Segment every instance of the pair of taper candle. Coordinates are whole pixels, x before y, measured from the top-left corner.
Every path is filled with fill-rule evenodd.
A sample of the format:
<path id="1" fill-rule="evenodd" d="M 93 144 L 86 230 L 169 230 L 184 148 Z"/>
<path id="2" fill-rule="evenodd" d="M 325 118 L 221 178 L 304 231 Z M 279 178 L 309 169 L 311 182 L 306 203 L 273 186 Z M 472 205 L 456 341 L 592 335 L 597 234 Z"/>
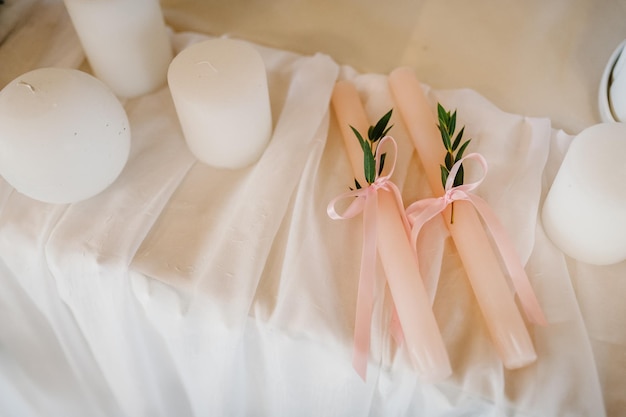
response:
<path id="1" fill-rule="evenodd" d="M 493 342 L 505 367 L 511 369 L 523 367 L 535 361 L 537 356 L 528 331 L 514 300 L 499 262 L 474 207 L 468 201 L 458 201 L 455 206 L 455 222 L 450 222 L 450 206 L 442 214 L 449 229 L 482 313 Z M 389 82 L 392 95 L 417 151 L 434 195 L 441 196 L 444 191 L 440 183 L 440 172 L 439 165 L 445 156 L 445 149 L 441 144 L 435 118 L 428 101 L 413 71 L 408 68 L 400 68 L 390 73 Z M 345 81 L 339 81 L 333 96 L 333 105 L 357 180 L 363 184 L 362 152 L 350 129 L 350 125 L 363 132 L 368 127 L 368 122 L 357 92 L 353 85 Z M 431 357 L 429 362 L 417 366 L 420 372 L 441 377 L 449 365 L 447 354 L 442 355 L 437 346 L 441 337 L 438 330 L 431 335 L 437 342 L 421 340 L 422 344 L 430 344 L 423 349 L 438 353 Z M 389 276 L 398 272 L 401 266 L 392 264 L 390 257 L 398 255 L 386 252 L 385 234 L 379 237 L 379 254 L 387 277 L 392 295 L 394 295 L 394 278 Z M 410 317 L 403 317 L 403 311 L 398 310 L 403 331 L 410 333 Z M 413 287 L 413 292 L 422 294 L 423 285 Z M 416 353 L 420 351 L 410 347 L 414 360 L 419 363 Z M 380 206 L 386 203 L 386 195 L 382 192 Z M 417 339 L 413 341 L 407 336 L 407 343 L 420 343 Z M 545 324 L 545 319 L 542 314 L 538 321 Z M 421 279 L 418 270 L 413 279 Z M 421 296 L 413 302 L 423 302 Z M 422 311 L 423 318 L 429 315 Z"/>

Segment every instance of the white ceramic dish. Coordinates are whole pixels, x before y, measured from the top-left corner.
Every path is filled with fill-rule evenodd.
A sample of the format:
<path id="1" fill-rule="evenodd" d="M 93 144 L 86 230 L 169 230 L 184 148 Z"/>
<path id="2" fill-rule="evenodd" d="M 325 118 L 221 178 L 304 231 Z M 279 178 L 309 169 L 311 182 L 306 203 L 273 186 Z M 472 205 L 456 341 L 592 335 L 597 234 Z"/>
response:
<path id="1" fill-rule="evenodd" d="M 613 112 L 611 105 L 609 90 L 611 86 L 612 77 L 612 73 L 616 63 L 620 56 L 626 44 L 626 39 L 614 50 L 604 70 L 600 84 L 598 98 L 598 103 L 600 116 L 603 122 L 617 122 L 619 121 Z"/>

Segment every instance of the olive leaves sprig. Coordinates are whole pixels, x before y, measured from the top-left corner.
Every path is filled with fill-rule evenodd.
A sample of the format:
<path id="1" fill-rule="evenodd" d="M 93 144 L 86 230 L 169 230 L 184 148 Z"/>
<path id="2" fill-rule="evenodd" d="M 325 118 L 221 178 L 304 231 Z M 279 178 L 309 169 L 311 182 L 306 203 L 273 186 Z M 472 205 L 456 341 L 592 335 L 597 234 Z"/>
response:
<path id="1" fill-rule="evenodd" d="M 439 124 L 437 126 L 439 129 L 444 146 L 446 148 L 445 165 L 440 164 L 442 186 L 445 188 L 447 180 L 453 165 L 461 159 L 471 140 L 462 141 L 465 126 L 463 126 L 455 137 L 457 114 L 456 110 L 452 113 L 448 111 L 438 102 L 437 108 Z M 462 164 L 456 174 L 453 183 L 453 187 L 464 184 L 464 169 Z M 454 203 L 452 203 L 451 212 L 451 223 L 454 223 Z"/>
<path id="2" fill-rule="evenodd" d="M 465 127 L 463 127 L 452 141 L 456 127 L 456 120 L 457 112 L 451 113 L 445 109 L 442 105 L 438 103 L 437 107 L 439 123 L 438 125 L 444 146 L 446 148 L 445 165 L 440 165 L 441 171 L 441 179 L 443 187 L 445 187 L 450 171 L 455 163 L 459 161 L 463 156 L 464 152 L 471 141 L 471 139 L 466 140 L 465 142 L 461 143 Z M 463 185 L 464 180 L 464 170 L 461 164 L 454 179 L 453 186 Z"/>
<path id="3" fill-rule="evenodd" d="M 362 135 L 352 126 L 350 127 L 359 141 L 364 155 L 364 177 L 368 184 L 372 184 L 376 180 L 376 176 L 381 174 L 383 170 L 386 154 L 385 152 L 381 156 L 379 172 L 376 172 L 376 165 L 375 156 L 379 140 L 385 137 L 387 133 L 394 125 L 387 126 L 391 117 L 393 109 L 391 109 L 374 125 L 369 127 L 368 132 L 368 138 L 364 139 Z M 356 189 L 361 189 L 362 186 L 355 177 L 355 183 Z"/>

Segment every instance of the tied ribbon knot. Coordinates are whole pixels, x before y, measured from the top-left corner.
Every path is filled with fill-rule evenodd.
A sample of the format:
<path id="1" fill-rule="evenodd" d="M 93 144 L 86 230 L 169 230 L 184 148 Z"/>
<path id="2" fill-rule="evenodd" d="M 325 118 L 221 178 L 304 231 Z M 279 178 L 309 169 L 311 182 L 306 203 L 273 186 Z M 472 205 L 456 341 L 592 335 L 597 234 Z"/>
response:
<path id="1" fill-rule="evenodd" d="M 469 201 L 480 215 L 491 235 L 509 275 L 515 291 L 518 295 L 526 315 L 530 321 L 540 325 L 547 325 L 547 322 L 525 271 L 519 259 L 515 247 L 509 238 L 504 227 L 486 201 L 470 192 L 480 185 L 486 176 L 488 168 L 485 158 L 476 152 L 467 155 L 455 163 L 450 171 L 444 188 L 445 192 L 441 197 L 419 200 L 411 204 L 406 210 L 406 214 L 411 227 L 411 242 L 415 248 L 420 230 L 430 220 L 445 210 L 447 206 L 456 201 Z M 481 165 L 483 174 L 476 182 L 457 186 L 453 186 L 454 179 L 464 160 L 475 160 Z"/>
<path id="2" fill-rule="evenodd" d="M 334 220 L 347 220 L 363 212 L 363 240 L 356 310 L 353 352 L 353 366 L 361 378 L 365 380 L 370 346 L 371 321 L 374 299 L 377 246 L 377 219 L 378 191 L 383 190 L 391 192 L 394 196 L 398 205 L 399 212 L 404 213 L 401 194 L 398 188 L 391 180 L 396 161 L 397 145 L 394 139 L 388 135 L 380 140 L 376 149 L 375 160 L 376 177 L 374 181 L 366 187 L 345 192 L 331 200 L 327 207 L 327 215 Z M 387 144 L 392 145 L 393 151 L 392 158 L 385 157 L 385 165 L 392 167 L 382 174 L 382 147 Z M 402 333 L 395 309 L 392 318 L 392 332 L 397 341 L 402 341 Z M 338 213 L 335 207 L 338 202 L 349 198 L 354 199 L 342 214 Z M 402 214 L 402 219 L 408 235 L 409 225 L 407 218 Z"/>

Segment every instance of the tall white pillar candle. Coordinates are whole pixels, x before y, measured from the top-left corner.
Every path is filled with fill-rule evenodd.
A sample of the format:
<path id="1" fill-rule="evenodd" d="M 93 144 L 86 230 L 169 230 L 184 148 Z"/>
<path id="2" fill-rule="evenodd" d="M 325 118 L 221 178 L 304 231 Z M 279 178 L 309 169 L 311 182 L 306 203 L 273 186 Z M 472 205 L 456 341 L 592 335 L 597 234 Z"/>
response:
<path id="1" fill-rule="evenodd" d="M 268 143 L 272 130 L 272 119 L 265 67 L 260 55 L 253 47 L 242 41 L 227 39 L 211 39 L 190 46 L 175 57 L 170 66 L 168 73 L 168 81 L 171 93 L 186 141 L 193 154 L 202 162 L 215 167 L 235 169 L 245 167 L 258 159 Z"/>
<path id="2" fill-rule="evenodd" d="M 89 62 L 95 75 L 107 84 L 118 96 L 129 98 L 147 93 L 165 84 L 167 69 L 173 55 L 171 46 L 158 0 L 64 0 L 65 4 Z"/>
<path id="3" fill-rule="evenodd" d="M 49 203 L 71 203 L 94 196 L 109 186 L 119 175 L 126 163 L 130 148 L 130 129 L 125 111 L 118 99 L 104 83 L 88 74 L 74 69 L 41 68 L 19 76 L 0 91 L 0 175 L 18 191 L 32 198 Z"/>
<path id="4" fill-rule="evenodd" d="M 604 123 L 587 128 L 573 139 L 546 198 L 542 211 L 542 218 L 544 227 L 550 239 L 568 255 L 576 259 L 592 264 L 603 265 L 616 263 L 626 258 L 626 165 L 623 160 L 626 153 L 626 123 Z"/>

